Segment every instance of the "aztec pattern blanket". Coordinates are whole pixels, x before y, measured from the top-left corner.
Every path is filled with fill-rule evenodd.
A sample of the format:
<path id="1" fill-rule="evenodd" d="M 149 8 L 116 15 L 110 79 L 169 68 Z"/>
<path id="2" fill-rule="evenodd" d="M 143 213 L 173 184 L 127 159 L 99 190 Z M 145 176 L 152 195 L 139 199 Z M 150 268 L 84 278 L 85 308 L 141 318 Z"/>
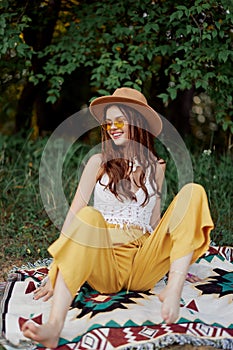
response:
<path id="1" fill-rule="evenodd" d="M 92 289 L 86 283 L 78 292 L 71 305 L 59 343 L 58 350 L 91 349 L 97 350 L 120 349 L 124 350 L 155 349 L 173 344 L 191 344 L 196 346 L 207 345 L 225 349 L 233 349 L 233 247 L 216 247 L 212 246 L 206 254 L 190 267 L 190 272 L 196 274 L 204 280 L 193 284 L 186 280 L 181 301 L 180 319 L 176 323 L 169 326 L 163 323 L 160 315 L 161 303 L 158 298 L 159 293 L 166 283 L 166 279 L 161 280 L 153 289 L 146 292 L 123 291 L 116 294 L 103 295 Z M 50 260 L 37 264 L 29 265 L 16 269 L 11 273 L 9 282 L 1 284 L 1 332 L 0 343 L 6 350 L 20 349 L 43 350 L 42 346 L 34 344 L 24 337 L 20 330 L 20 326 L 26 319 L 32 319 L 37 323 L 45 322 L 49 312 L 51 301 L 46 302 L 33 300 L 33 291 L 38 283 L 45 277 L 48 271 Z"/>

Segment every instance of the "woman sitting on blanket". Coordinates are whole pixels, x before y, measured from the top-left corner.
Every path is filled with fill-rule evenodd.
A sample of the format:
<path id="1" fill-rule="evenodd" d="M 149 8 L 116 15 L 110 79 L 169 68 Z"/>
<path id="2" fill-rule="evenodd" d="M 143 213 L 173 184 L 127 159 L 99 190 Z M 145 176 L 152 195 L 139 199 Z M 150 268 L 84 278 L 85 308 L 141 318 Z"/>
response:
<path id="1" fill-rule="evenodd" d="M 86 281 L 95 289 L 102 293 L 115 293 L 123 289 L 144 291 L 152 288 L 168 272 L 168 282 L 164 290 L 160 293 L 159 298 L 162 303 L 161 312 L 162 319 L 168 324 L 175 322 L 179 315 L 180 298 L 189 267 L 193 263 L 208 249 L 210 232 L 213 227 L 205 191 L 199 184 L 187 184 L 179 191 L 161 219 L 160 214 L 161 193 L 165 170 L 165 162 L 159 158 L 154 149 L 154 136 L 158 135 L 162 128 L 161 118 L 148 104 L 143 94 L 131 88 L 119 88 L 112 95 L 96 98 L 90 105 L 91 113 L 102 125 L 102 153 L 92 156 L 87 163 L 80 180 L 78 188 L 62 229 L 61 235 L 48 249 L 53 259 L 47 283 L 35 291 L 35 299 L 43 298 L 47 301 L 53 294 L 52 305 L 47 324 L 38 325 L 28 320 L 23 326 L 22 331 L 25 336 L 50 348 L 56 348 L 70 304 L 78 290 Z M 94 206 L 87 206 L 94 189 Z"/>

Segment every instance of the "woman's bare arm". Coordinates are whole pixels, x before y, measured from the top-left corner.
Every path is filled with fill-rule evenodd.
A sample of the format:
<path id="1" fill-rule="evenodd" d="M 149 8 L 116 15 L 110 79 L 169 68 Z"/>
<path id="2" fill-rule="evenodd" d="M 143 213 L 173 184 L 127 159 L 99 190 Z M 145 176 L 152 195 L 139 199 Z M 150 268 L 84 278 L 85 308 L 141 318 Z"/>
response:
<path id="1" fill-rule="evenodd" d="M 89 201 L 95 185 L 96 183 L 97 176 L 99 172 L 101 164 L 102 159 L 101 158 L 101 154 L 94 154 L 88 161 L 84 169 L 81 177 L 79 183 L 77 190 L 71 205 L 62 228 L 62 233 L 68 227 L 71 222 L 73 218 L 79 211 L 81 209 L 87 205 Z"/>

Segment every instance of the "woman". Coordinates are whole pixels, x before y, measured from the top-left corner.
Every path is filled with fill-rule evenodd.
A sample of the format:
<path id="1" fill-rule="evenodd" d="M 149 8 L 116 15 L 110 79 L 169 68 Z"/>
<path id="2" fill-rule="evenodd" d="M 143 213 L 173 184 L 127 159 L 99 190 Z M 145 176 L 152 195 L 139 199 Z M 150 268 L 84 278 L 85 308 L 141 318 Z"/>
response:
<path id="1" fill-rule="evenodd" d="M 164 290 L 160 293 L 159 298 L 162 303 L 161 314 L 163 320 L 168 324 L 175 322 L 179 314 L 179 305 L 183 286 L 190 265 L 208 249 L 210 232 L 213 226 L 204 189 L 200 185 L 192 184 L 185 185 L 174 199 L 161 219 L 160 214 L 160 201 L 166 163 L 158 157 L 154 149 L 154 137 L 160 133 L 162 126 L 161 117 L 148 105 L 144 96 L 136 90 L 128 88 L 119 88 L 111 95 L 95 99 L 90 106 L 91 112 L 102 126 L 102 152 L 91 157 L 86 165 L 80 180 L 78 188 L 62 229 L 60 237 L 48 249 L 53 258 L 53 263 L 49 273 L 49 281 L 35 292 L 35 300 L 43 297 L 45 301 L 53 294 L 52 306 L 48 322 L 42 325 L 37 325 L 31 321 L 26 322 L 22 328 L 24 335 L 52 349 L 57 346 L 66 315 L 73 298 L 83 283 L 87 281 L 90 285 L 101 293 L 113 293 L 125 289 L 145 291 L 153 287 L 168 272 L 168 282 Z M 94 189 L 94 207 L 87 206 Z"/>

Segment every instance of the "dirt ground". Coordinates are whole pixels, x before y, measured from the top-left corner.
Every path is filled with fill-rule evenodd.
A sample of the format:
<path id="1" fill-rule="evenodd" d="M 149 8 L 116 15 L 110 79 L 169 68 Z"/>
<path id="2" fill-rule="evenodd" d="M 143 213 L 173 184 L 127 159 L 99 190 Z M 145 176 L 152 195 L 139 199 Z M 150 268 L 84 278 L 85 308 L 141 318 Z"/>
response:
<path id="1" fill-rule="evenodd" d="M 24 261 L 20 259 L 14 259 L 14 260 L 6 258 L 2 259 L 4 258 L 0 257 L 0 282 L 8 280 L 7 279 L 7 277 L 10 270 L 15 266 L 19 267 L 23 265 L 24 263 Z"/>

